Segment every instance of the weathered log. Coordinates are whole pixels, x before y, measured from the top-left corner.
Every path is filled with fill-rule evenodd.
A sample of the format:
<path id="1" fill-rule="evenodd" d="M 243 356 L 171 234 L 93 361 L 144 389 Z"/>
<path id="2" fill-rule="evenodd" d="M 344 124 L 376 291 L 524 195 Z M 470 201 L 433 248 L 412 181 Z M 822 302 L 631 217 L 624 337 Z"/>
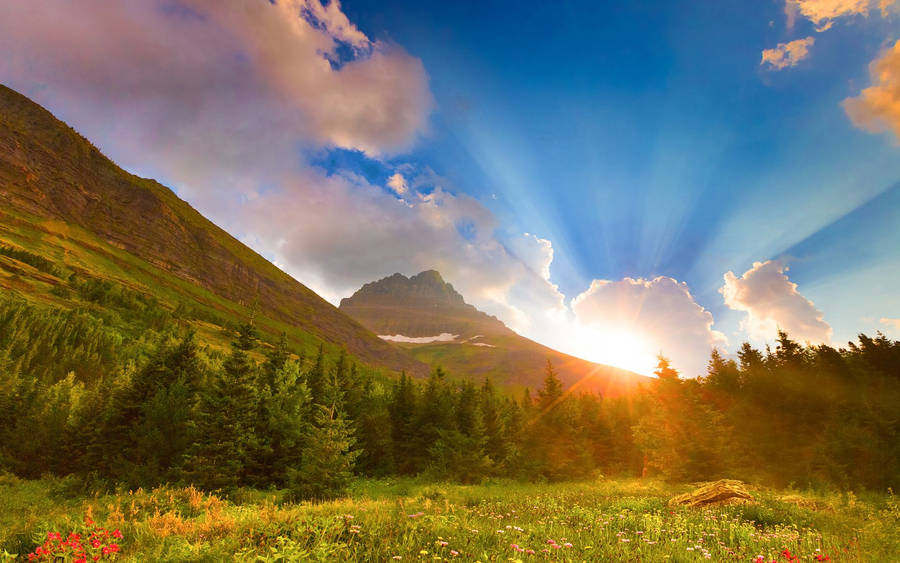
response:
<path id="1" fill-rule="evenodd" d="M 676 496 L 669 500 L 669 506 L 683 505 L 690 507 L 700 507 L 741 503 L 754 502 L 754 499 L 741 481 L 724 479 L 706 484 L 691 492 Z"/>

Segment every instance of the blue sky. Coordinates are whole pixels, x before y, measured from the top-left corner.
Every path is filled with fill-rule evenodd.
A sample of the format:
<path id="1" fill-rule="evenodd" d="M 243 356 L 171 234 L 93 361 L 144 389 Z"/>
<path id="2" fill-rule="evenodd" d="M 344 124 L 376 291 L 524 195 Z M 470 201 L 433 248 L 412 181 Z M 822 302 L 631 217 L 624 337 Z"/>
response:
<path id="1" fill-rule="evenodd" d="M 863 317 L 900 317 L 900 298 L 895 284 L 884 279 L 900 275 L 900 155 L 895 138 L 859 130 L 848 120 L 840 103 L 869 82 L 868 66 L 888 40 L 900 37 L 897 18 L 857 17 L 818 35 L 812 56 L 795 67 L 774 71 L 760 65 L 761 50 L 814 33 L 812 22 L 800 21 L 788 30 L 783 2 L 741 2 L 539 3 L 433 3 L 348 1 L 342 7 L 366 34 L 398 42 L 424 61 L 438 106 L 430 136 L 407 159 L 432 167 L 456 187 L 485 201 L 513 232 L 525 230 L 554 241 L 553 279 L 567 296 L 579 293 L 595 278 L 671 276 L 687 282 L 695 296 L 727 330 L 736 331 L 739 315 L 730 313 L 717 291 L 724 271 L 744 272 L 756 261 L 783 258 L 790 263 L 790 279 L 823 310 L 840 343 L 859 330 L 888 329 Z"/>
<path id="2" fill-rule="evenodd" d="M 582 357 L 648 372 L 662 351 L 689 377 L 702 373 L 711 346 L 734 352 L 744 339 L 762 345 L 784 327 L 800 340 L 843 345 L 860 330 L 900 338 L 900 63 L 900 3 L 896 0 L 803 0 L 676 2 L 419 2 L 287 0 L 120 0 L 49 1 L 0 4 L 0 81 L 27 94 L 68 122 L 129 171 L 162 180 L 195 207 L 334 304 L 369 280 L 437 268 L 473 303 L 529 337 Z"/>

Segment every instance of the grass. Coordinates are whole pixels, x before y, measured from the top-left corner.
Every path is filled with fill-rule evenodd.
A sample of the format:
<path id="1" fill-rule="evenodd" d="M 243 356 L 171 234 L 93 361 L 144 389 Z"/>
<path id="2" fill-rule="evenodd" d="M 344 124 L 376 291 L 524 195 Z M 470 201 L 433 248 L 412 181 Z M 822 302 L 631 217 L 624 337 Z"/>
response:
<path id="1" fill-rule="evenodd" d="M 0 552 L 22 555 L 34 549 L 49 533 L 78 530 L 86 514 L 104 528 L 122 530 L 120 561 L 314 561 L 337 560 L 368 561 L 510 561 L 752 561 L 758 556 L 784 562 L 781 552 L 786 548 L 806 562 L 824 554 L 836 561 L 900 561 L 897 531 L 900 521 L 900 507 L 892 495 L 873 494 L 857 497 L 851 493 L 754 490 L 759 503 L 706 509 L 670 509 L 665 503 L 671 496 L 691 489 L 650 480 L 609 480 L 556 484 L 497 482 L 474 486 L 429 483 L 412 479 L 358 480 L 347 498 L 315 505 L 284 503 L 279 491 L 240 490 L 229 501 L 188 488 L 164 487 L 155 490 L 96 495 L 79 494 L 76 482 L 63 479 L 27 481 L 0 476 Z"/>

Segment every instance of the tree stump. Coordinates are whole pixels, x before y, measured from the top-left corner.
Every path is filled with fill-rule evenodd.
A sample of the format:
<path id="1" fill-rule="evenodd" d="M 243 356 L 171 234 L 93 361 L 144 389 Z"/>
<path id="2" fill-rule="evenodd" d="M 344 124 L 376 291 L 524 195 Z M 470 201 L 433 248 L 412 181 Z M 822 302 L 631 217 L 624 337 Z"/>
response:
<path id="1" fill-rule="evenodd" d="M 668 505 L 673 506 L 681 505 L 691 507 L 701 507 L 754 502 L 754 499 L 741 481 L 723 479 L 705 485 L 691 492 L 676 496 L 669 500 Z"/>

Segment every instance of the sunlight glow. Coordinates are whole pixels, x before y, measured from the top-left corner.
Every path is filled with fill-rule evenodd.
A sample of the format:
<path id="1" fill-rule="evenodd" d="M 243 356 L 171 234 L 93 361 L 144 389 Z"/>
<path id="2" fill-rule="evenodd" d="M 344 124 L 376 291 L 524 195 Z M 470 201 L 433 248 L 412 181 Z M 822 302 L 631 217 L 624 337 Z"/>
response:
<path id="1" fill-rule="evenodd" d="M 571 344 L 569 352 L 584 359 L 598 363 L 615 366 L 645 375 L 652 375 L 657 362 L 658 350 L 654 350 L 652 341 L 631 328 L 621 327 L 602 327 L 581 325 L 573 327 L 572 332 Z"/>

